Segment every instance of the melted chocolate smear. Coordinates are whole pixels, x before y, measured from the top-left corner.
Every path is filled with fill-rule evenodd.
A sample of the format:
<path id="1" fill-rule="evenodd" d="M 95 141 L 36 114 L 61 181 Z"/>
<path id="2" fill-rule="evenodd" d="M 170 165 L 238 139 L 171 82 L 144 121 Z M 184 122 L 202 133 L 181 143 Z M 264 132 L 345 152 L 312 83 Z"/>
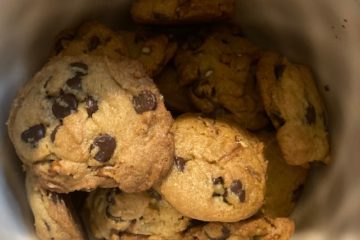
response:
<path id="1" fill-rule="evenodd" d="M 133 105 L 136 112 L 136 113 L 141 114 L 145 112 L 152 111 L 156 109 L 157 105 L 157 101 L 156 97 L 151 91 L 145 90 L 141 92 L 138 95 L 133 97 Z"/>
<path id="2" fill-rule="evenodd" d="M 243 188 L 242 182 L 239 180 L 235 180 L 231 183 L 230 188 L 230 190 L 236 195 L 237 195 L 240 201 L 240 202 L 244 202 L 245 200 L 245 190 Z"/>
<path id="3" fill-rule="evenodd" d="M 52 111 L 54 115 L 57 119 L 62 119 L 76 111 L 78 106 L 78 102 L 74 94 L 63 94 L 55 99 L 55 100 L 52 107 Z"/>
<path id="4" fill-rule="evenodd" d="M 27 143 L 33 144 L 33 145 L 37 143 L 40 139 L 44 138 L 46 133 L 46 129 L 44 125 L 42 124 L 38 124 L 29 128 L 23 132 L 22 131 L 21 137 L 22 141 L 26 142 Z"/>
<path id="5" fill-rule="evenodd" d="M 95 138 L 95 139 L 93 143 L 90 147 L 90 151 L 95 148 L 98 148 L 98 152 L 95 154 L 94 158 L 98 161 L 102 163 L 106 162 L 110 160 L 116 148 L 116 140 L 111 136 L 107 134 L 103 134 Z"/>

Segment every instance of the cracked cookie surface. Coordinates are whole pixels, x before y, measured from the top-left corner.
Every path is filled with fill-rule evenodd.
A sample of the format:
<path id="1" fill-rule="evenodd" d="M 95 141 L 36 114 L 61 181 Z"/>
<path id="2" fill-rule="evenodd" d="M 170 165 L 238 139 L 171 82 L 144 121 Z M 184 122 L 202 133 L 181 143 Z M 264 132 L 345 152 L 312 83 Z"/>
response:
<path id="1" fill-rule="evenodd" d="M 266 116 L 257 86 L 255 75 L 255 71 L 260 53 L 260 49 L 241 36 L 238 29 L 231 27 L 218 27 L 208 33 L 203 33 L 189 37 L 187 41 L 178 51 L 175 58 L 175 63 L 179 76 L 179 81 L 181 85 L 188 85 L 191 99 L 196 107 L 201 111 L 205 113 L 211 113 L 221 110 L 227 111 L 233 115 L 234 120 L 247 129 L 256 130 L 261 128 L 268 124 L 268 120 Z"/>
<path id="2" fill-rule="evenodd" d="M 169 112 L 165 109 L 163 101 L 153 81 L 148 77 L 140 64 L 131 60 L 116 61 L 100 56 L 81 55 L 76 57 L 55 57 L 22 88 L 13 104 L 8 123 L 8 131 L 17 153 L 27 169 L 34 172 L 39 178 L 39 183 L 45 188 L 59 192 L 69 192 L 77 190 L 84 190 L 88 191 L 97 187 L 119 187 L 128 192 L 142 191 L 151 187 L 156 181 L 167 173 L 173 161 L 174 147 L 173 137 L 169 131 L 173 120 Z"/>
<path id="3" fill-rule="evenodd" d="M 246 131 L 241 129 L 237 124 L 219 119 L 208 119 L 195 114 L 184 114 L 176 119 L 171 130 L 175 139 L 175 159 L 173 167 L 170 173 L 162 182 L 159 189 L 166 200 L 185 216 L 204 221 L 213 221 L 234 222 L 248 218 L 257 212 L 263 203 L 265 187 L 266 163 L 263 156 L 263 146 L 259 140 Z"/>
<path id="4" fill-rule="evenodd" d="M 308 68 L 302 65 L 291 63 L 286 59 L 275 53 L 271 52 L 267 52 L 261 58 L 258 65 L 257 76 L 259 86 L 265 109 L 273 124 L 277 130 L 277 139 L 282 152 L 286 161 L 292 165 L 305 165 L 313 161 L 321 161 L 325 163 L 329 163 L 329 149 L 328 132 L 326 124 L 326 110 L 322 99 L 319 93 L 314 80 L 312 74 Z"/>
<path id="5" fill-rule="evenodd" d="M 161 24 L 159 25 L 172 24 L 191 23 L 200 22 L 209 22 L 223 20 L 231 18 L 235 11 L 235 0 L 158 0 L 137 0 L 132 4 L 131 13 L 135 22 L 149 24 Z"/>
<path id="6" fill-rule="evenodd" d="M 76 239 L 81 240 L 86 239 L 81 223 L 71 204 L 69 196 L 48 191 L 41 188 L 38 186 L 35 176 L 34 178 L 29 172 L 26 177 L 26 188 L 29 205 L 34 216 L 36 233 L 40 240 L 45 240 L 52 239 L 61 240 Z"/>
<path id="7" fill-rule="evenodd" d="M 91 193 L 87 200 L 86 207 L 86 213 L 91 232 L 96 238 L 103 239 L 112 239 L 125 233 L 136 234 L 150 236 L 157 236 L 171 239 L 173 237 L 186 229 L 190 219 L 182 215 L 163 199 L 159 193 L 153 189 L 144 192 L 136 193 L 126 193 L 122 192 L 117 189 L 100 189 Z"/>

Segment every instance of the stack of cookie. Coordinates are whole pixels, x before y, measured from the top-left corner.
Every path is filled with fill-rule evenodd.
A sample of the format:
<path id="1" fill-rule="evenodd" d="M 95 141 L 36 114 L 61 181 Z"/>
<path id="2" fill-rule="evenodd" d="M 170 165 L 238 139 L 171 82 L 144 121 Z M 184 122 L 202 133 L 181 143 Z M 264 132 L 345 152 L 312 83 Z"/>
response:
<path id="1" fill-rule="evenodd" d="M 328 164 L 329 148 L 325 109 L 310 71 L 304 66 L 290 62 L 276 53 L 265 51 L 244 38 L 240 30 L 232 25 L 190 26 L 190 23 L 216 22 L 230 19 L 234 11 L 234 0 L 173 0 L 164 2 L 160 0 L 140 0 L 134 2 L 131 12 L 135 22 L 153 25 L 132 31 L 114 31 L 97 22 L 87 23 L 74 30 L 65 31 L 57 37 L 53 55 L 45 66 L 21 90 L 13 103 L 8 123 L 9 135 L 26 171 L 26 183 L 29 202 L 34 215 L 36 232 L 40 239 L 87 239 L 87 235 L 100 239 L 122 240 L 131 239 L 167 240 L 188 239 L 210 240 L 242 239 L 287 240 L 294 233 L 294 222 L 288 218 L 300 196 L 311 162 L 318 160 Z"/>

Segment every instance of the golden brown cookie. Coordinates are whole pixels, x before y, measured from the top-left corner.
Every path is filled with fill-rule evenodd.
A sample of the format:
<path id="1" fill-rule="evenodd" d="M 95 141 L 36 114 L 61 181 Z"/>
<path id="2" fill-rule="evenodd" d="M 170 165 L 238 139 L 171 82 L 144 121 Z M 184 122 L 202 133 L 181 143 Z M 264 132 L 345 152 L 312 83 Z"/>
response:
<path id="1" fill-rule="evenodd" d="M 213 221 L 234 222 L 248 218 L 255 214 L 263 204 L 265 188 L 266 163 L 264 159 L 262 143 L 249 133 L 240 128 L 237 124 L 219 119 L 213 120 L 194 114 L 184 114 L 177 118 L 171 130 L 175 139 L 175 163 L 170 173 L 161 183 L 160 190 L 165 199 L 181 213 L 188 217 L 205 221 Z"/>
<path id="2" fill-rule="evenodd" d="M 116 189 L 100 189 L 91 193 L 86 204 L 86 218 L 92 233 L 97 239 L 110 239 L 115 237 L 114 234 L 120 236 L 124 234 L 136 234 L 148 236 L 157 236 L 169 239 L 179 234 L 187 228 L 190 219 L 186 218 L 165 201 L 159 193 L 152 188 L 146 192 L 136 193 L 124 193 Z"/>
<path id="3" fill-rule="evenodd" d="M 266 188 L 265 201 L 261 211 L 265 215 L 269 217 L 288 217 L 294 209 L 296 204 L 301 196 L 302 191 L 307 177 L 308 169 L 298 166 L 292 166 L 286 163 L 277 142 L 275 134 L 271 133 L 264 133 L 266 132 L 260 134 L 260 138 L 264 143 L 264 156 L 268 163 L 267 172 Z"/>
<path id="4" fill-rule="evenodd" d="M 282 152 L 287 163 L 294 165 L 304 165 L 314 161 L 321 161 L 325 163 L 329 163 L 329 148 L 328 133 L 326 123 L 326 110 L 322 99 L 319 93 L 314 80 L 312 74 L 308 68 L 302 65 L 291 63 L 285 58 L 275 53 L 268 52 L 263 55 L 258 65 L 257 77 L 262 97 L 266 111 L 277 131 L 277 138 Z"/>
<path id="5" fill-rule="evenodd" d="M 43 189 L 39 186 L 35 177 L 28 173 L 26 177 L 26 188 L 29 205 L 34 216 L 36 233 L 39 239 L 44 240 L 55 239 L 60 240 L 77 239 L 79 240 L 86 239 L 81 223 L 71 203 L 69 195 L 55 193 Z"/>
<path id="6" fill-rule="evenodd" d="M 146 190 L 162 177 L 166 175 L 173 162 L 174 144 L 170 128 L 173 120 L 170 114 L 166 109 L 162 98 L 154 83 L 146 74 L 140 63 L 130 60 L 115 61 L 102 56 L 86 55 L 80 55 L 76 57 L 60 56 L 54 58 L 27 83 L 19 93 L 13 104 L 8 123 L 8 131 L 17 153 L 27 169 L 34 172 L 39 178 L 39 182 L 44 188 L 59 192 L 69 192 L 77 190 L 83 190 L 87 191 L 99 187 L 118 187 L 128 192 L 136 192 Z"/>
<path id="7" fill-rule="evenodd" d="M 204 113 L 209 113 L 217 111 L 219 109 L 224 109 L 234 115 L 237 122 L 244 127 L 253 130 L 259 129 L 267 125 L 268 121 L 258 91 L 255 76 L 255 70 L 260 52 L 258 48 L 246 39 L 238 35 L 238 31 L 231 27 L 214 30 L 210 35 L 200 36 L 194 36 L 189 39 L 178 52 L 175 59 L 175 63 L 179 74 L 179 82 L 183 85 L 189 85 L 190 91 L 190 96 L 195 106 Z"/>
<path id="8" fill-rule="evenodd" d="M 294 223 L 290 219 L 284 218 L 277 218 L 273 219 L 267 218 L 259 218 L 257 219 L 252 219 L 235 223 L 209 223 L 204 226 L 194 228 L 189 230 L 182 239 L 187 240 L 210 240 L 224 240 L 228 239 L 235 240 L 250 240 L 254 239 L 269 240 L 290 240 L 291 237 L 294 231 Z"/>
<path id="9" fill-rule="evenodd" d="M 186 87 L 182 86 L 178 83 L 178 75 L 175 68 L 169 64 L 155 79 L 155 82 L 161 93 L 164 97 L 165 104 L 169 109 L 174 111 L 178 113 L 194 112 L 196 111 L 188 95 L 188 90 Z"/>
<path id="10" fill-rule="evenodd" d="M 211 22 L 229 19 L 232 17 L 235 11 L 235 0 L 166 0 L 168 1 L 160 0 L 138 0 L 133 2 L 131 10 L 132 17 L 135 22 L 147 24 L 157 24 L 161 25 L 172 24 L 195 23 Z"/>
<path id="11" fill-rule="evenodd" d="M 119 59 L 127 57 L 140 61 L 143 65 L 149 75 L 153 76 L 159 73 L 166 64 L 175 54 L 177 47 L 177 43 L 171 40 L 170 37 L 165 34 L 159 34 L 142 31 L 124 31 L 116 32 L 97 22 L 89 22 L 81 25 L 74 37 L 73 32 L 61 34 L 56 42 L 56 51 L 63 55 L 75 56 L 81 54 L 104 55 L 112 58 Z"/>

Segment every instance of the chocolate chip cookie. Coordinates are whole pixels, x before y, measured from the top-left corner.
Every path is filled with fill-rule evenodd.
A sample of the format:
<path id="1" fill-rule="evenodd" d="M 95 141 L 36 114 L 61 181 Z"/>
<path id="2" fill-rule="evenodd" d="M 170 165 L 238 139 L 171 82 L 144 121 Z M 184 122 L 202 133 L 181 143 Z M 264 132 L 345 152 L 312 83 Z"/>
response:
<path id="1" fill-rule="evenodd" d="M 60 35 L 55 44 L 55 50 L 62 55 L 68 55 L 75 56 L 83 53 L 88 54 L 103 55 L 117 59 L 121 59 L 127 57 L 140 61 L 143 65 L 149 75 L 153 76 L 159 73 L 166 64 L 175 54 L 178 44 L 165 34 L 159 34 L 142 31 L 125 31 L 115 32 L 103 25 L 97 22 L 90 22 L 81 26 L 74 37 L 74 32 L 66 32 Z"/>
<path id="2" fill-rule="evenodd" d="M 158 24 L 162 25 L 171 24 L 195 23 L 202 22 L 212 22 L 222 20 L 230 19 L 233 15 L 235 11 L 235 0 L 169 0 L 165 1 L 161 0 L 137 0 L 132 4 L 131 13 L 134 21 L 139 23 L 152 24 Z"/>
<path id="3" fill-rule="evenodd" d="M 301 196 L 302 191 L 307 177 L 308 169 L 298 166 L 292 166 L 287 164 L 283 157 L 277 142 L 275 134 L 266 132 L 262 132 L 260 136 L 265 145 L 264 152 L 265 159 L 268 161 L 267 174 L 265 200 L 264 205 L 262 208 L 262 213 L 267 216 L 272 217 L 288 217 L 294 209 L 296 204 Z"/>
<path id="4" fill-rule="evenodd" d="M 39 177 L 39 183 L 45 188 L 53 191 L 66 193 L 77 190 L 84 190 L 88 191 L 97 187 L 119 187 L 127 192 L 136 192 L 148 189 L 159 179 L 167 173 L 173 162 L 174 143 L 170 128 L 173 121 L 171 115 L 165 108 L 162 97 L 152 80 L 148 77 L 140 64 L 131 60 L 114 61 L 106 57 L 89 55 L 80 55 L 75 57 L 65 56 L 55 57 L 23 87 L 14 101 L 8 123 L 8 131 L 17 153 L 27 169 Z"/>
<path id="5" fill-rule="evenodd" d="M 285 58 L 275 53 L 268 52 L 263 55 L 258 65 L 257 76 L 261 94 L 266 111 L 277 131 L 277 138 L 282 152 L 286 161 L 292 165 L 305 165 L 313 161 L 321 161 L 325 163 L 329 163 L 329 150 L 328 133 L 326 123 L 326 112 L 324 104 L 319 93 L 312 75 L 309 69 L 302 65 L 291 63 Z"/>
<path id="6" fill-rule="evenodd" d="M 256 219 L 252 219 L 235 223 L 209 223 L 204 226 L 191 229 L 185 235 L 182 239 L 187 240 L 191 240 L 195 239 L 200 240 L 225 240 L 229 239 L 240 240 L 246 239 L 247 240 L 257 239 L 266 240 L 289 240 L 294 232 L 294 223 L 290 219 L 284 218 L 277 218 L 273 219 L 267 218 L 258 218 Z"/>
<path id="7" fill-rule="evenodd" d="M 260 49 L 244 38 L 240 36 L 237 28 L 220 28 L 207 35 L 191 36 L 178 52 L 175 59 L 175 63 L 179 74 L 179 82 L 183 85 L 189 85 L 190 91 L 190 96 L 195 106 L 204 113 L 211 113 L 221 109 L 232 113 L 239 124 L 246 128 L 253 130 L 259 129 L 267 125 L 268 121 L 258 91 L 255 76 L 255 71 L 260 52 Z"/>
<path id="8" fill-rule="evenodd" d="M 196 111 L 190 99 L 188 94 L 188 90 L 186 87 L 182 86 L 178 83 L 178 75 L 175 68 L 173 66 L 169 65 L 155 78 L 155 82 L 164 98 L 165 103 L 167 108 L 177 113 L 196 112 Z"/>
<path id="9" fill-rule="evenodd" d="M 116 236 L 120 236 L 125 233 L 130 234 L 136 234 L 148 236 L 158 236 L 166 239 L 170 239 L 186 229 L 189 223 L 189 219 L 183 216 L 165 201 L 162 197 L 156 190 L 152 189 L 145 192 L 137 193 L 124 193 L 116 189 L 100 189 L 91 193 L 87 200 L 86 207 L 86 214 L 92 234 L 99 239 L 111 239 Z"/>
<path id="10" fill-rule="evenodd" d="M 81 223 L 72 206 L 68 195 L 51 192 L 38 187 L 36 179 L 31 174 L 27 174 L 26 181 L 26 188 L 28 199 L 35 221 L 35 228 L 37 236 L 42 240 L 54 239 L 58 240 L 79 239 L 79 240 L 86 239 Z"/>
<path id="11" fill-rule="evenodd" d="M 167 201 L 185 216 L 204 221 L 234 222 L 248 218 L 257 212 L 263 203 L 265 191 L 266 162 L 263 155 L 263 144 L 257 139 L 234 123 L 220 119 L 213 120 L 193 114 L 184 114 L 177 118 L 171 130 L 175 139 L 175 158 L 174 165 L 169 175 L 163 180 L 159 189 Z"/>

